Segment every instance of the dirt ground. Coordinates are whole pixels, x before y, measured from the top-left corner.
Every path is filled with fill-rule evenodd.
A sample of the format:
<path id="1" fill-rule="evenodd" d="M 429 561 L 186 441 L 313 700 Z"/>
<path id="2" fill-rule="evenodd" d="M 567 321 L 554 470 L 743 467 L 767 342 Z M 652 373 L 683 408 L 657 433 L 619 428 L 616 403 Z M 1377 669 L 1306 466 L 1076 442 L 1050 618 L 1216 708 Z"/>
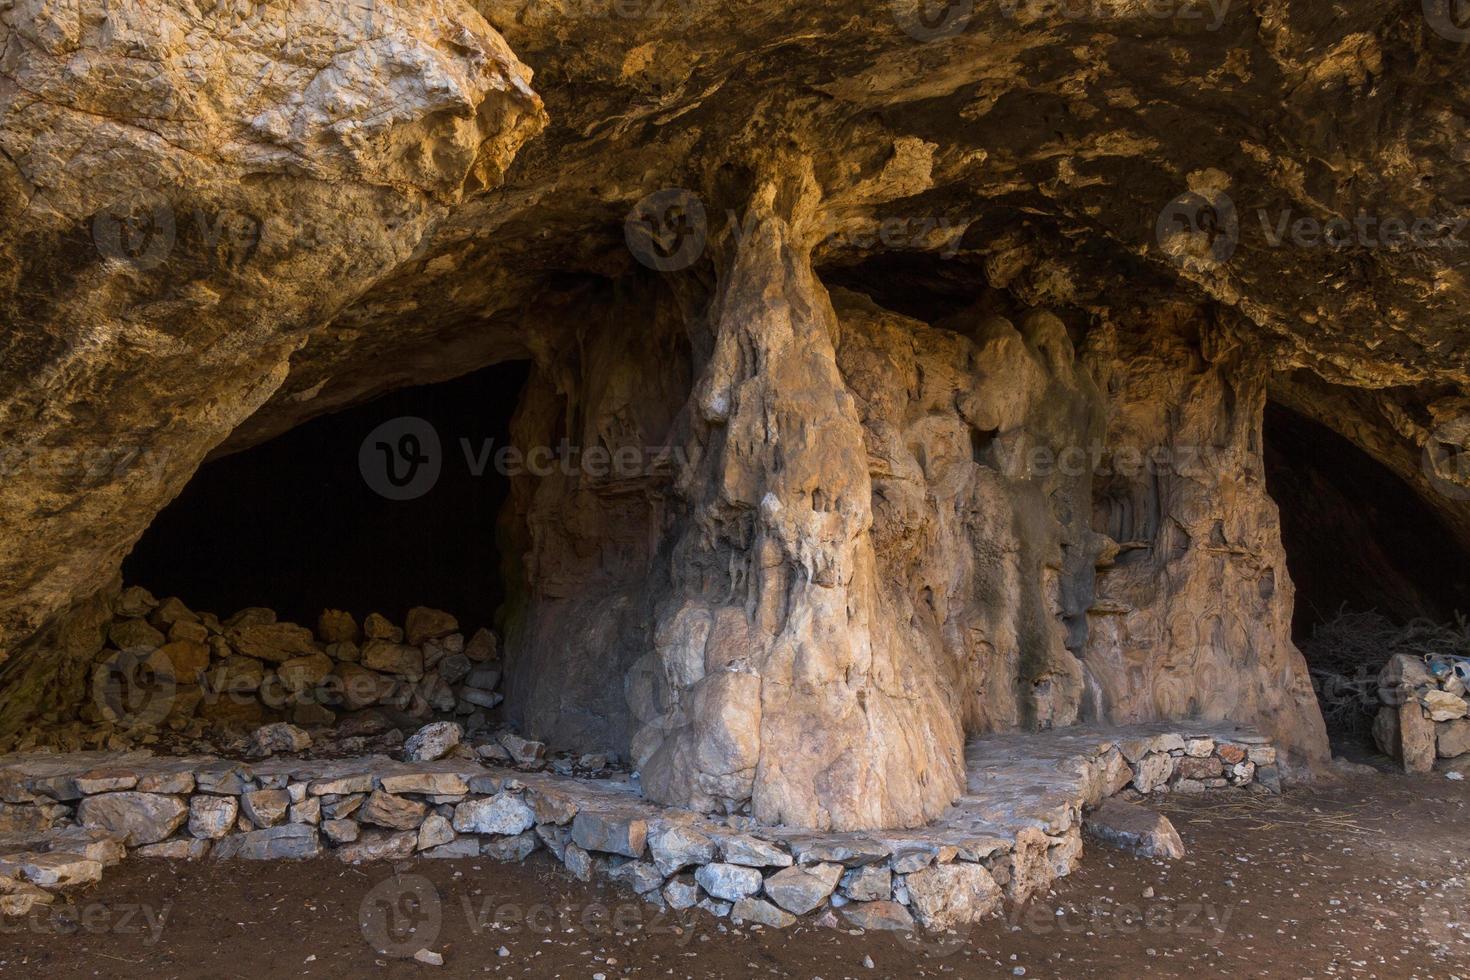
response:
<path id="1" fill-rule="evenodd" d="M 1161 805 L 1177 824 L 1190 854 L 1175 864 L 1140 859 L 1090 843 L 1080 869 L 1020 912 L 959 934 L 912 938 L 800 926 L 786 931 L 734 926 L 706 915 L 661 913 L 617 889 L 579 884 L 542 855 L 514 867 L 486 861 L 413 861 L 394 866 L 346 867 L 332 860 L 298 864 L 168 864 L 131 860 L 111 870 L 98 888 L 25 920 L 0 922 L 0 977 L 362 977 L 491 976 L 611 980 L 622 977 L 791 977 L 832 979 L 880 977 L 1470 977 L 1470 780 L 1365 773 L 1339 788 L 1291 792 L 1285 797 L 1172 798 Z M 443 955 L 442 967 L 401 958 L 423 947 Z"/>

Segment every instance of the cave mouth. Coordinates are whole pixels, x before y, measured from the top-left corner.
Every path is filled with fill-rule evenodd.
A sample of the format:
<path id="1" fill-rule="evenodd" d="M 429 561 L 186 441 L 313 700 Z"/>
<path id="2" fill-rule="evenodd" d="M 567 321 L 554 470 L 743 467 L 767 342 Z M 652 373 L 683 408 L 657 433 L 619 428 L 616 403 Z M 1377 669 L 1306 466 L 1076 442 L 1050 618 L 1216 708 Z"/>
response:
<path id="1" fill-rule="evenodd" d="M 360 405 L 308 421 L 270 441 L 205 464 L 175 500 L 159 513 L 123 564 L 123 583 L 144 587 L 158 596 L 178 596 L 191 609 L 226 617 L 249 606 L 274 609 L 281 620 L 312 626 L 325 608 L 349 611 L 359 622 L 374 611 L 401 625 L 411 607 L 426 606 L 452 613 L 466 632 L 490 625 L 506 594 L 496 530 L 511 482 L 495 465 L 495 452 L 510 444 L 510 421 L 529 374 L 529 362 L 508 362 L 478 370 L 449 381 L 400 389 Z"/>
<path id="2" fill-rule="evenodd" d="M 1326 426 L 1272 401 L 1264 415 L 1264 458 L 1268 491 L 1278 506 L 1288 569 L 1296 589 L 1292 636 L 1305 655 L 1331 737 L 1337 742 L 1366 744 L 1377 703 L 1376 674 L 1401 642 L 1417 631 L 1455 629 L 1461 614 L 1470 613 L 1470 564 L 1443 522 L 1406 482 L 1348 440 Z"/>

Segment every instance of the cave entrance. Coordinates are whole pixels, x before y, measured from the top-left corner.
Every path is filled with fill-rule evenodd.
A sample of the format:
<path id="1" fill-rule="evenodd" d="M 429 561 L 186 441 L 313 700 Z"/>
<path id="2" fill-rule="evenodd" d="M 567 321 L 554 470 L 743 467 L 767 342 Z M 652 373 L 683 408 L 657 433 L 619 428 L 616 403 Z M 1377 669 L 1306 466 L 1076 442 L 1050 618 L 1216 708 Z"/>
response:
<path id="1" fill-rule="evenodd" d="M 1377 709 L 1375 676 L 1393 652 L 1436 652 L 1422 645 L 1429 635 L 1452 641 L 1455 634 L 1470 638 L 1457 617 L 1470 613 L 1470 567 L 1451 532 L 1408 484 L 1341 435 L 1321 424 L 1279 404 L 1268 403 L 1264 423 L 1264 456 L 1268 491 L 1278 505 L 1288 569 L 1296 589 L 1292 636 L 1306 657 L 1333 742 L 1343 745 L 1371 746 L 1369 731 Z"/>
<path id="2" fill-rule="evenodd" d="M 374 611 L 401 625 L 412 606 L 428 606 L 454 614 L 465 632 L 489 625 L 505 594 L 496 529 L 511 481 L 494 467 L 493 451 L 510 444 L 510 421 L 530 369 L 525 361 L 487 367 L 451 381 L 402 389 L 350 409 L 313 419 L 268 442 L 205 464 L 180 495 L 156 517 L 123 565 L 124 584 L 143 586 L 158 596 L 178 596 L 193 610 L 212 612 L 223 618 L 247 606 L 274 609 L 281 620 L 313 627 L 324 608 L 349 611 L 360 621 Z"/>

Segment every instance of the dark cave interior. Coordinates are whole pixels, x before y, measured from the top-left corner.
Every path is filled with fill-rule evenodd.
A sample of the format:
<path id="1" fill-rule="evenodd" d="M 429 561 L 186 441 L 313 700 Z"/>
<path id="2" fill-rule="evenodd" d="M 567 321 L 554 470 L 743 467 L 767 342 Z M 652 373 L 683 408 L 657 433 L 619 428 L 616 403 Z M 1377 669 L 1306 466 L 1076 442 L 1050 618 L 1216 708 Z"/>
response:
<path id="1" fill-rule="evenodd" d="M 530 370 L 526 361 L 491 366 L 447 382 L 397 390 L 365 404 L 312 420 L 266 443 L 205 464 L 177 498 L 157 516 L 123 565 L 124 584 L 144 586 L 159 596 L 177 595 L 191 607 L 226 617 L 247 605 L 273 608 L 282 619 L 311 626 L 324 608 L 345 609 L 360 619 L 374 610 L 401 624 L 410 606 L 425 605 L 455 613 L 466 630 L 489 625 L 505 594 L 496 526 L 511 484 L 495 467 L 492 452 L 509 444 L 510 422 Z M 385 478 L 390 457 L 399 478 L 415 478 L 397 491 Z M 392 458 L 405 449 L 414 450 L 421 467 L 411 472 L 406 456 Z M 418 441 L 402 443 L 405 433 Z"/>

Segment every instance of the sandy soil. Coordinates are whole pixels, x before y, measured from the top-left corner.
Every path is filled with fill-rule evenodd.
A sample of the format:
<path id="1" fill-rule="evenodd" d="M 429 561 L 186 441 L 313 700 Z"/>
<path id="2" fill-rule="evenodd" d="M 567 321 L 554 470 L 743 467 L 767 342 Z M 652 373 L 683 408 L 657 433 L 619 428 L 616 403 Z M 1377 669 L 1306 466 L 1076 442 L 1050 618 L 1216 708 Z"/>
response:
<path id="1" fill-rule="evenodd" d="M 291 864 L 176 865 L 133 860 L 109 871 L 102 885 L 46 912 L 0 924 L 0 977 L 460 977 L 788 977 L 834 979 L 879 977 L 1470 977 L 1470 781 L 1365 773 L 1341 788 L 1292 792 L 1282 798 L 1176 798 L 1163 803 L 1189 848 L 1188 858 L 1172 864 L 1144 860 L 1089 844 L 1081 869 L 1020 912 L 959 934 L 911 938 L 801 926 L 784 932 L 732 924 L 703 915 L 661 913 L 617 889 L 579 884 L 542 855 L 514 867 L 486 861 L 420 862 L 351 868 L 332 861 Z M 396 957 L 422 947 L 443 955 L 442 967 Z"/>

